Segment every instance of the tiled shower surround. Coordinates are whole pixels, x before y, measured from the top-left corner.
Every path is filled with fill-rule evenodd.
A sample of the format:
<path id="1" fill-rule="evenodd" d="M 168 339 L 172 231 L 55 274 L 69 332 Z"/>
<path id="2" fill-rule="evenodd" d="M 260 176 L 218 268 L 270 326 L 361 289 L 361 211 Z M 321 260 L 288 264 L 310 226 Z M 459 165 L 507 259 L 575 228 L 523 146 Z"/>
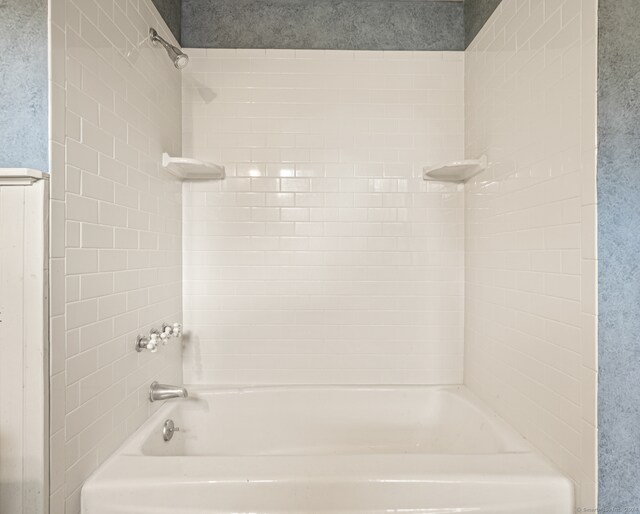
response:
<path id="1" fill-rule="evenodd" d="M 180 113 L 181 77 L 161 49 L 151 48 L 145 40 L 149 26 L 155 26 L 166 39 L 171 35 L 149 0 L 121 1 L 63 0 L 51 2 L 52 75 L 51 268 L 51 514 L 79 514 L 81 484 L 118 446 L 144 422 L 152 410 L 146 394 L 152 380 L 181 383 L 182 371 L 179 343 L 175 341 L 156 354 L 134 352 L 135 337 L 165 322 L 181 321 L 181 183 L 159 168 L 162 152 L 179 153 L 181 148 Z"/>
<path id="2" fill-rule="evenodd" d="M 183 155 L 225 164 L 228 177 L 222 181 L 185 184 L 183 197 L 184 235 L 184 314 L 188 335 L 183 356 L 186 383 L 460 383 L 463 369 L 463 189 L 460 185 L 424 182 L 422 166 L 463 158 L 463 85 L 464 61 L 462 52 L 385 52 L 187 49 L 192 58 L 183 75 Z"/>
<path id="3" fill-rule="evenodd" d="M 466 186 L 466 238 L 465 383 L 534 444 L 578 485 L 577 508 L 596 508 L 596 252 L 595 248 L 596 34 L 596 0 L 568 0 L 551 2 L 504 0 L 466 52 L 466 154 L 470 159 L 486 152 L 491 163 L 489 169 Z"/>
<path id="4" fill-rule="evenodd" d="M 149 0 L 64 0 L 52 2 L 51 277 L 51 513 L 78 514 L 80 485 L 152 412 L 145 393 L 151 380 L 219 384 L 350 383 L 465 383 L 578 484 L 578 507 L 595 507 L 595 91 L 595 0 L 503 0 L 466 52 L 407 52 L 187 49 L 192 61 L 180 74 L 159 48 L 151 49 L 145 39 L 150 24 L 171 41 L 169 31 Z M 221 181 L 179 183 L 159 167 L 163 152 L 225 164 L 228 176 Z M 489 155 L 490 168 L 465 186 L 422 181 L 422 167 L 482 154 Z M 184 307 L 185 333 L 182 363 L 177 343 L 155 354 L 133 350 L 134 337 L 165 321 L 179 321 Z"/>

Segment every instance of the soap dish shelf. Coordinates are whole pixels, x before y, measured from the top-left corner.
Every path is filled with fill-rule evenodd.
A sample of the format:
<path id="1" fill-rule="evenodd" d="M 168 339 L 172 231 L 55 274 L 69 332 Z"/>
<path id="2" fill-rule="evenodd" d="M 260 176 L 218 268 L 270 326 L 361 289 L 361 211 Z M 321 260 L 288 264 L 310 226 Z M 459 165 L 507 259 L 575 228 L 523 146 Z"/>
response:
<path id="1" fill-rule="evenodd" d="M 206 162 L 191 158 L 177 157 L 173 157 L 166 153 L 163 153 L 162 160 L 162 165 L 168 172 L 183 180 L 190 180 L 223 179 L 225 176 L 225 167 L 220 165 Z"/>
<path id="2" fill-rule="evenodd" d="M 430 181 L 435 181 L 461 183 L 465 182 L 483 171 L 487 168 L 487 158 L 484 154 L 481 158 L 477 159 L 465 160 L 449 163 L 445 165 L 436 167 L 425 167 L 423 171 L 423 179 Z"/>

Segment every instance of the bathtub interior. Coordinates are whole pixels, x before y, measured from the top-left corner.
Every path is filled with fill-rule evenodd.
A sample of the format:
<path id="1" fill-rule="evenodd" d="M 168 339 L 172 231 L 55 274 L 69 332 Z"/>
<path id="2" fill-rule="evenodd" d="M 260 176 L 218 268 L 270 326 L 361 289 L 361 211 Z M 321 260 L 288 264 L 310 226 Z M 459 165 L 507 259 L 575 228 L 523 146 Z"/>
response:
<path id="1" fill-rule="evenodd" d="M 213 390 L 193 389 L 189 399 L 166 405 L 144 426 L 124 452 L 129 455 L 162 456 L 251 456 L 422 454 L 451 454 L 474 455 L 527 452 L 529 448 L 524 439 L 478 402 L 464 386 L 353 387 L 265 387 Z M 168 443 L 162 438 L 162 427 L 165 419 L 171 419 L 180 429 Z"/>
<path id="2" fill-rule="evenodd" d="M 191 388 L 189 399 L 166 402 L 85 484 L 82 491 L 83 514 L 180 513 L 199 514 L 260 513 L 271 514 L 381 514 L 391 512 L 442 514 L 469 512 L 480 514 L 567 514 L 574 511 L 574 486 L 537 453 L 519 434 L 478 401 L 464 386 L 293 386 L 202 389 Z M 170 418 L 181 428 L 169 443 L 162 439 L 162 424 Z"/>

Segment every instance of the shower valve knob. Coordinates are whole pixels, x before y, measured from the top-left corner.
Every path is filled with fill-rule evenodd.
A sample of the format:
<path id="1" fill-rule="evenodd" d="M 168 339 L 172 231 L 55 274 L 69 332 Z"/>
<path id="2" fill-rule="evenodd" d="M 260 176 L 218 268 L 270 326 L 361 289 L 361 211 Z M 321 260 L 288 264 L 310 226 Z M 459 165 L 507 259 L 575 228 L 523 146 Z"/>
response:
<path id="1" fill-rule="evenodd" d="M 153 352 L 157 348 L 158 344 L 164 342 L 159 331 L 153 328 L 150 332 L 149 338 L 151 343 L 153 343 L 154 348 Z"/>
<path id="2" fill-rule="evenodd" d="M 147 344 L 147 348 L 150 352 L 155 353 L 158 349 L 158 345 L 160 341 L 159 337 L 155 334 L 154 334 L 149 337 L 149 341 Z"/>
<path id="3" fill-rule="evenodd" d="M 136 340 L 135 348 L 137 352 L 141 352 L 146 349 L 154 353 L 157 351 L 157 341 L 153 338 L 148 337 L 139 335 Z"/>
<path id="4" fill-rule="evenodd" d="M 163 339 L 163 343 L 166 344 L 174 335 L 172 326 L 165 323 L 162 326 L 162 331 L 161 336 Z"/>
<path id="5" fill-rule="evenodd" d="M 159 338 L 160 340 L 163 345 L 166 345 L 171 336 L 171 334 L 166 332 L 167 331 L 164 331 L 159 334 Z"/>
<path id="6" fill-rule="evenodd" d="M 170 337 L 180 337 L 182 334 L 182 326 L 181 324 L 176 322 L 171 325 L 167 324 L 163 324 L 163 333 L 165 333 Z"/>

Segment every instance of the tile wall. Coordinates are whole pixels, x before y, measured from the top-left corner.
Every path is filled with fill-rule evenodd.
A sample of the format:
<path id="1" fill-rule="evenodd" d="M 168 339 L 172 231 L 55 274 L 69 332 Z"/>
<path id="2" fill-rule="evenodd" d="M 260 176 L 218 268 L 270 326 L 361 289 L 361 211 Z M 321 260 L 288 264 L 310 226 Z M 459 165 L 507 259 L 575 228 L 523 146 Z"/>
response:
<path id="1" fill-rule="evenodd" d="M 84 480 L 149 416 L 151 408 L 146 396 L 149 384 L 154 380 L 182 382 L 181 351 L 177 341 L 156 354 L 134 352 L 135 336 L 165 322 L 181 320 L 181 184 L 158 168 L 162 152 L 181 152 L 181 77 L 161 48 L 151 48 L 146 40 L 149 26 L 155 26 L 166 39 L 173 39 L 150 0 L 63 0 L 51 2 L 51 41 L 52 149 L 51 202 L 51 513 L 79 514 L 80 488 Z"/>
<path id="2" fill-rule="evenodd" d="M 200 383 L 458 383 L 462 381 L 463 345 L 463 187 L 422 181 L 422 167 L 463 157 L 463 54 L 459 52 L 386 52 L 188 49 L 192 59 L 183 80 L 183 155 L 225 164 L 228 177 L 223 181 L 185 184 L 183 203 L 184 317 L 188 335 L 184 358 L 185 381 Z"/>
<path id="3" fill-rule="evenodd" d="M 596 508 L 596 197 L 595 193 L 596 89 L 596 0 L 569 0 L 546 2 L 539 0 L 504 0 L 466 51 L 466 157 L 474 158 L 485 152 L 490 160 L 490 169 L 470 182 L 466 189 L 466 240 L 465 382 L 574 480 L 578 488 L 577 507 Z"/>
<path id="4" fill-rule="evenodd" d="M 145 391 L 152 380 L 182 382 L 180 348 L 175 344 L 154 355 L 133 351 L 134 336 L 166 321 L 179 320 L 183 301 L 185 322 L 184 379 L 191 383 L 461 383 L 465 350 L 465 382 L 577 482 L 579 506 L 595 506 L 595 258 L 595 1 L 504 0 L 464 55 L 460 52 L 404 52 L 189 49 L 193 61 L 184 73 L 181 140 L 181 77 L 160 49 L 151 49 L 145 39 L 150 24 L 171 40 L 170 33 L 149 0 L 131 0 L 124 6 L 113 0 L 67 0 L 52 3 L 51 274 L 51 513 L 78 514 L 81 482 L 151 414 Z M 180 184 L 158 169 L 162 151 L 223 163 L 228 173 L 224 181 Z M 490 169 L 466 186 L 423 182 L 421 167 L 464 157 L 489 156 Z"/>

